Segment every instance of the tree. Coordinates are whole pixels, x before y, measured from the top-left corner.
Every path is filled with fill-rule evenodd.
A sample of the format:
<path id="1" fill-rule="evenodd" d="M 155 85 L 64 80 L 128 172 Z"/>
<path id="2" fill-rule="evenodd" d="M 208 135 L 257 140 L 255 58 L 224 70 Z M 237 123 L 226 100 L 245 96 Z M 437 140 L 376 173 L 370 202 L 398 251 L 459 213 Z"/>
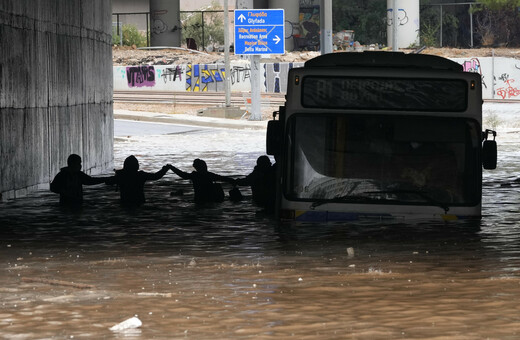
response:
<path id="1" fill-rule="evenodd" d="M 480 37 L 482 45 L 487 46 L 503 45 L 508 46 L 520 46 L 520 0 L 482 0 L 478 2 L 482 5 L 475 8 L 476 30 Z"/>
<path id="2" fill-rule="evenodd" d="M 206 13 L 202 13 L 203 10 L 186 13 L 181 13 L 182 33 L 182 38 L 184 42 L 187 38 L 193 38 L 198 47 L 207 47 L 211 45 L 215 46 L 220 46 L 224 44 L 224 32 L 223 11 L 222 8 L 217 1 L 213 1 L 211 5 L 205 9 Z M 222 11 L 217 13 L 209 11 Z"/>
<path id="3" fill-rule="evenodd" d="M 343 30 L 354 30 L 355 39 L 363 44 L 381 43 L 386 44 L 386 32 L 387 28 L 386 23 L 386 1 L 376 0 L 353 0 L 349 1 L 339 0 L 333 0 L 333 30 L 337 32 Z"/>
<path id="4" fill-rule="evenodd" d="M 122 42 L 124 46 L 131 46 L 135 45 L 137 47 L 143 47 L 147 46 L 147 39 L 145 35 L 139 31 L 135 25 L 126 24 L 122 26 L 120 33 L 122 33 Z M 121 42 L 121 38 L 117 33 L 117 29 L 113 27 L 112 42 L 115 45 L 119 45 Z"/>
<path id="5" fill-rule="evenodd" d="M 455 47 L 460 45 L 459 32 L 459 16 L 461 8 L 458 6 L 442 6 L 442 29 L 440 15 L 441 11 L 440 6 L 436 5 L 430 5 L 431 0 L 429 1 L 424 1 L 420 11 L 420 36 L 421 44 L 429 47 L 432 46 L 440 46 L 441 28 L 442 30 L 442 45 Z M 442 3 L 442 1 L 434 0 L 433 2 L 436 4 Z M 462 9 L 462 11 L 467 8 L 466 4 Z"/>

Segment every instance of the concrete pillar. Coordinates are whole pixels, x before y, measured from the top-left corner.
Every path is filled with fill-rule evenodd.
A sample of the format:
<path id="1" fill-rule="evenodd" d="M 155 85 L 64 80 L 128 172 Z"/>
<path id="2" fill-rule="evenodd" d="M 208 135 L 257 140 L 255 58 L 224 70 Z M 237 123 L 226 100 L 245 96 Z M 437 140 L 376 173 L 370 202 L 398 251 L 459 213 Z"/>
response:
<path id="1" fill-rule="evenodd" d="M 387 29 L 387 45 L 392 47 L 396 50 L 399 48 L 407 48 L 411 46 L 418 46 L 420 43 L 420 19 L 419 0 L 387 0 L 387 20 L 388 24 Z M 394 15 L 396 15 L 398 19 L 394 20 Z M 394 46 L 397 40 L 397 47 Z M 393 9 L 394 3 L 396 10 Z M 393 25 L 395 21 L 397 25 Z"/>
<path id="2" fill-rule="evenodd" d="M 150 14 L 151 20 L 150 24 L 151 28 L 151 46 L 158 47 L 180 47 L 181 43 L 181 33 L 180 10 L 180 0 L 150 0 Z"/>
<path id="3" fill-rule="evenodd" d="M 254 9 L 254 1 L 252 0 L 237 0 L 236 3 L 236 9 Z"/>
<path id="4" fill-rule="evenodd" d="M 3 200 L 22 196 L 36 189 L 49 189 L 49 183 L 66 161 L 69 154 L 76 153 L 83 158 L 83 170 L 91 175 L 113 169 L 112 55 L 111 44 L 111 2 L 103 0 L 1 0 L 0 5 L 0 87 L 0 181 L 0 195 Z"/>
<path id="5" fill-rule="evenodd" d="M 320 48 L 321 54 L 333 53 L 332 25 L 332 0 L 321 0 L 320 3 Z"/>
<path id="6" fill-rule="evenodd" d="M 294 51 L 294 43 L 293 34 L 299 34 L 299 1 L 275 0 L 269 0 L 269 9 L 276 9 L 283 8 L 285 17 L 285 49 L 288 51 Z"/>

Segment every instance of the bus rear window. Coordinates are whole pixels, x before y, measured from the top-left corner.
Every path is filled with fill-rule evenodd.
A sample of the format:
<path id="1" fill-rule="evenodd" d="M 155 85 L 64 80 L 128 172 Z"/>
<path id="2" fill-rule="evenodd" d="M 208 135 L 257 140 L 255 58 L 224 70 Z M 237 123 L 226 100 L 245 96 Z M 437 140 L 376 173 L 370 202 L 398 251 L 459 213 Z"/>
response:
<path id="1" fill-rule="evenodd" d="M 456 79 L 432 79 L 356 77 L 328 77 L 308 76 L 303 79 L 302 106 L 309 108 L 349 109 L 370 110 L 392 110 L 415 111 L 444 111 L 461 112 L 467 110 L 467 93 L 468 85 L 464 80 Z"/>

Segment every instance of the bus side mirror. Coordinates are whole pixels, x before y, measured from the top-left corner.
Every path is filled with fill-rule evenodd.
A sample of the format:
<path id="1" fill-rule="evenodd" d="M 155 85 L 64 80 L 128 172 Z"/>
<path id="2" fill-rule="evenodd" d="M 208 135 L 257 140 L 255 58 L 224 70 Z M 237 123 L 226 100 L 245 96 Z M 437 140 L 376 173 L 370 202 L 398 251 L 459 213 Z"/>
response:
<path id="1" fill-rule="evenodd" d="M 281 151 L 282 139 L 283 128 L 282 121 L 278 120 L 270 120 L 267 125 L 266 146 L 266 153 L 269 155 L 279 155 Z"/>
<path id="2" fill-rule="evenodd" d="M 497 163 L 497 144 L 495 140 L 496 132 L 491 130 L 486 129 L 483 135 L 484 139 L 482 147 L 482 160 L 483 168 L 487 170 L 491 170 L 496 169 Z M 489 132 L 493 134 L 493 140 L 488 140 L 488 136 Z"/>

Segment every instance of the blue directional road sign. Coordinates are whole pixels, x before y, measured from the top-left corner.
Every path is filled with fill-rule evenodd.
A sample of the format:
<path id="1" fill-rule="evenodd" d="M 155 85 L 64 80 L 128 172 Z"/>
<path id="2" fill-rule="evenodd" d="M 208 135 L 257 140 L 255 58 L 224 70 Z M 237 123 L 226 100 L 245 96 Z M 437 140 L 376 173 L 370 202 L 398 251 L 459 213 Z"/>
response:
<path id="1" fill-rule="evenodd" d="M 240 10 L 235 10 L 234 20 L 235 26 L 234 34 L 235 38 L 235 42 L 234 53 L 246 55 L 277 54 L 285 54 L 284 25 L 284 9 L 242 9 Z"/>

